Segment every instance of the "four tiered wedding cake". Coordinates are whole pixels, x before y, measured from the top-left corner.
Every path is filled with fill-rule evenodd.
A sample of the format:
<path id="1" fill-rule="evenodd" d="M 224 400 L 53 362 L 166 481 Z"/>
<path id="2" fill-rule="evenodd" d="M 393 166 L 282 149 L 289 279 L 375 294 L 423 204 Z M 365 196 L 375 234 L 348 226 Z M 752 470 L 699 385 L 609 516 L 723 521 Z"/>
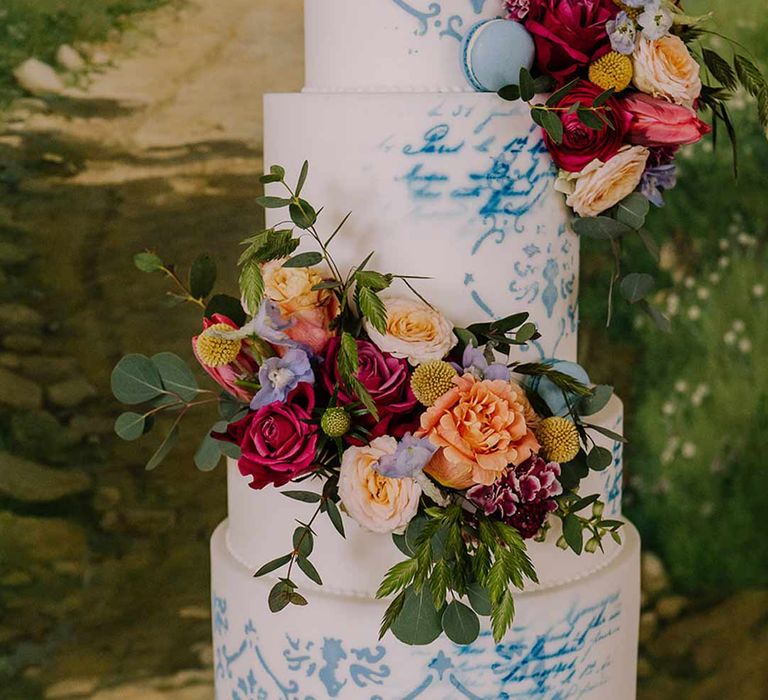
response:
<path id="1" fill-rule="evenodd" d="M 288 179 L 295 179 L 305 158 L 313 165 L 305 196 L 325 205 L 322 216 L 336 221 L 352 210 L 344 235 L 335 245 L 339 265 L 349 268 L 375 249 L 376 267 L 429 278 L 418 286 L 458 327 L 526 308 L 542 334 L 513 359 L 575 361 L 577 352 L 579 247 L 562 196 L 553 189 L 557 173 L 527 106 L 470 90 L 459 59 L 462 38 L 473 24 L 502 14 L 498 0 L 306 0 L 306 90 L 301 94 L 269 95 L 265 101 L 265 162 L 290 164 Z M 639 537 L 630 523 L 621 528 L 622 545 L 606 540 L 605 551 L 579 556 L 552 545 L 560 535 L 558 520 L 544 543 L 530 542 L 528 548 L 540 581 L 516 596 L 515 622 L 500 644 L 485 630 L 474 643 L 461 647 L 443 637 L 429 645 L 409 648 L 390 635 L 378 642 L 376 632 L 387 603 L 374 597 L 382 577 L 402 556 L 388 535 L 373 534 L 345 517 L 346 540 L 340 539 L 327 519 L 313 526 L 317 533 L 314 557 L 324 581 L 304 610 L 292 606 L 273 617 L 266 596 L 275 579 L 252 577 L 256 568 L 284 553 L 283 533 L 303 517 L 301 506 L 274 489 L 252 490 L 233 460 L 229 465 L 229 516 L 212 539 L 213 618 L 217 697 L 221 700 L 333 698 L 367 700 L 515 698 L 621 700 L 634 699 L 639 605 Z M 608 518 L 621 516 L 622 445 L 609 435 L 622 432 L 621 402 L 615 398 L 590 422 L 609 430 L 597 443 L 613 452 L 613 464 L 583 480 L 581 492 L 599 494 Z M 283 213 L 269 210 L 267 225 L 277 226 Z"/>

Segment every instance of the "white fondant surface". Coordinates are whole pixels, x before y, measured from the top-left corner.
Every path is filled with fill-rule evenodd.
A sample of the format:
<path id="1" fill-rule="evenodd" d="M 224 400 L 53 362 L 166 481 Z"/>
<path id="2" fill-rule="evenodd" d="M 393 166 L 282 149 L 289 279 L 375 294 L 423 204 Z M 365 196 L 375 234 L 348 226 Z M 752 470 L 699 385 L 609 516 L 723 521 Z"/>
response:
<path id="1" fill-rule="evenodd" d="M 429 91 L 470 90 L 460 63 L 461 41 L 466 33 L 477 21 L 502 16 L 502 0 L 305 0 L 306 86 L 309 91 Z"/>
<path id="2" fill-rule="evenodd" d="M 229 525 L 227 537 L 232 554 L 250 570 L 255 571 L 265 563 L 289 552 L 291 548 L 291 535 L 298 519 L 307 522 L 317 506 L 297 502 L 282 495 L 278 489 L 269 488 L 257 492 L 248 486 L 249 478 L 242 477 L 234 461 L 228 463 Z M 324 515 L 313 527 L 317 534 L 313 559 L 318 568 L 326 589 L 359 596 L 373 597 L 387 570 L 405 556 L 395 547 L 390 536 L 367 532 L 348 517 L 344 517 L 346 539 L 341 538 Z M 552 518 L 554 525 L 545 542 L 528 541 L 528 550 L 538 574 L 541 587 L 549 587 L 584 575 L 607 564 L 617 553 L 618 547 L 609 536 L 604 541 L 605 553 L 576 555 L 572 552 L 559 549 L 554 545 L 561 533 L 559 519 Z M 601 500 L 606 504 L 605 517 L 613 519 L 621 516 L 621 491 L 622 459 L 621 444 L 600 436 L 596 443 L 613 451 L 615 457 L 614 464 L 603 472 L 592 472 L 581 484 L 580 491 L 582 495 L 600 494 Z M 623 407 L 615 397 L 604 411 L 589 420 L 620 433 L 623 419 Z M 303 481 L 300 486 L 290 484 L 281 490 L 323 490 L 321 481 Z"/>
<path id="3" fill-rule="evenodd" d="M 305 700 L 327 698 L 346 700 L 492 700 L 507 698 L 554 700 L 577 697 L 586 700 L 634 700 L 640 600 L 640 540 L 631 524 L 625 526 L 625 545 L 607 567 L 563 586 L 517 595 L 515 623 L 501 644 L 495 644 L 486 630 L 473 645 L 460 647 L 443 638 L 426 647 L 407 647 L 388 634 L 380 643 L 376 635 L 386 603 L 308 591 L 309 607 L 290 607 L 275 616 L 267 608 L 267 596 L 271 582 L 252 579 L 250 572 L 235 561 L 226 549 L 226 522 L 219 527 L 212 540 L 212 590 L 216 692 L 217 700 Z M 257 535 L 269 537 L 266 524 Z"/>
<path id="4" fill-rule="evenodd" d="M 459 326 L 489 320 L 527 309 L 543 335 L 523 357 L 532 360 L 544 356 L 576 361 L 577 304 L 579 255 L 577 237 L 570 231 L 563 197 L 553 189 L 556 171 L 525 105 L 503 103 L 495 95 L 479 94 L 446 95 L 418 94 L 268 95 L 265 104 L 265 163 L 283 165 L 294 182 L 305 158 L 312 166 L 304 194 L 309 201 L 324 209 L 318 226 L 329 234 L 350 210 L 353 215 L 331 249 L 343 270 L 360 263 L 372 250 L 377 253 L 369 266 L 383 272 L 431 277 L 416 284 L 420 292 Z M 277 225 L 286 218 L 283 210 L 268 210 L 268 225 Z M 276 185 L 269 192 L 284 195 Z"/>

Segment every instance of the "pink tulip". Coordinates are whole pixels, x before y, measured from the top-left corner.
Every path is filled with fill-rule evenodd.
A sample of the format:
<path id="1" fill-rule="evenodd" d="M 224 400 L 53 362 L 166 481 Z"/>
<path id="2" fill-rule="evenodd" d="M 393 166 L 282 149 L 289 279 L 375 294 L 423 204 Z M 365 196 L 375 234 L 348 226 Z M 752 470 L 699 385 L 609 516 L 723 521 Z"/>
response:
<path id="1" fill-rule="evenodd" d="M 694 144 L 711 131 L 709 125 L 699 119 L 695 111 L 687 107 L 670 103 L 643 93 L 636 93 L 621 100 L 623 109 L 632 116 L 627 137 L 630 143 L 650 147 L 675 146 Z"/>

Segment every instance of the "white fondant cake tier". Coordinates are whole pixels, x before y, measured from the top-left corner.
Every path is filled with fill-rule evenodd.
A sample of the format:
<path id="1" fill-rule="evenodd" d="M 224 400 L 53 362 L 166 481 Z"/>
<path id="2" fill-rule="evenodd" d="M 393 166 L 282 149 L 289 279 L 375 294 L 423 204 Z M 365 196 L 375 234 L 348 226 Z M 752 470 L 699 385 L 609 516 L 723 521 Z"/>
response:
<path id="1" fill-rule="evenodd" d="M 505 698 L 552 700 L 579 698 L 586 700 L 634 700 L 640 600 L 640 540 L 631 524 L 625 525 L 625 544 L 606 567 L 562 586 L 516 595 L 516 620 L 503 641 L 496 645 L 486 630 L 473 645 L 460 647 L 443 638 L 426 647 L 406 647 L 389 635 L 379 642 L 376 633 L 386 602 L 311 592 L 307 608 L 291 607 L 274 616 L 266 606 L 270 582 L 256 580 L 227 552 L 225 521 L 212 538 L 212 582 L 216 696 L 217 700 L 304 700 L 326 698 L 349 700 L 494 700 Z M 272 531 L 265 521 L 258 536 L 268 537 Z"/>
<path id="2" fill-rule="evenodd" d="M 547 356 L 576 361 L 577 303 L 579 259 L 578 239 L 570 230 L 563 196 L 554 190 L 556 170 L 525 105 L 503 103 L 494 95 L 470 93 L 450 95 L 418 94 L 268 95 L 265 102 L 265 163 L 285 165 L 289 180 L 297 180 L 302 161 L 309 160 L 312 169 L 303 196 L 322 210 L 320 227 L 330 233 L 349 211 L 353 214 L 343 232 L 335 239 L 332 251 L 343 270 L 360 263 L 370 252 L 377 251 L 370 267 L 384 272 L 431 277 L 416 283 L 420 292 L 459 325 L 485 321 L 527 309 L 543 334 L 523 357 L 532 360 Z M 270 210 L 267 224 L 278 225 L 285 216 L 284 211 Z M 275 185 L 269 192 L 285 194 Z"/>
<path id="3" fill-rule="evenodd" d="M 255 491 L 248 486 L 249 479 L 243 478 L 234 462 L 230 461 L 228 467 L 229 525 L 227 537 L 232 555 L 249 570 L 255 571 L 267 562 L 287 553 L 291 547 L 290 536 L 295 528 L 297 519 L 307 522 L 316 506 L 303 504 L 286 497 L 276 488 Z M 341 538 L 327 518 L 323 517 L 312 527 L 316 531 L 314 561 L 324 582 L 324 589 L 359 596 L 374 596 L 387 570 L 405 557 L 394 545 L 390 536 L 368 532 L 349 518 L 345 518 L 346 539 Z M 559 549 L 554 545 L 561 533 L 559 519 L 553 518 L 553 526 L 545 542 L 528 541 L 528 550 L 538 574 L 541 587 L 549 587 L 587 574 L 605 565 L 619 551 L 617 546 L 609 536 L 604 539 L 605 553 L 576 555 L 572 552 Z M 581 482 L 580 492 L 583 496 L 598 493 L 605 504 L 605 517 L 613 519 L 621 516 L 622 445 L 600 436 L 597 443 L 614 452 L 614 464 L 603 472 L 593 472 Z M 623 414 L 621 402 L 615 397 L 605 410 L 589 420 L 615 431 L 621 431 Z M 283 490 L 296 489 L 322 491 L 322 483 L 318 481 L 303 481 L 300 486 L 288 485 Z M 307 580 L 307 587 L 315 588 L 315 584 Z"/>
<path id="4" fill-rule="evenodd" d="M 309 91 L 434 91 L 467 90 L 468 84 L 461 67 L 460 58 L 461 42 L 466 32 L 479 20 L 497 17 L 502 14 L 502 0 L 305 0 L 306 84 Z"/>

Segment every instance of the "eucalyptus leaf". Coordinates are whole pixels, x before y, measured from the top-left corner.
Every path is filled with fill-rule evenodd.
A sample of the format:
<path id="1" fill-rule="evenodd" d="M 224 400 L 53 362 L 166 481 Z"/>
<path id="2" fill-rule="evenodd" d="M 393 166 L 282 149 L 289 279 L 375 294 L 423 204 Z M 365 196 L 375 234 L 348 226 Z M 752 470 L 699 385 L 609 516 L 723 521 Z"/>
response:
<path id="1" fill-rule="evenodd" d="M 346 538 L 342 517 L 337 505 L 333 500 L 326 501 L 328 515 L 334 527 L 343 538 Z"/>
<path id="2" fill-rule="evenodd" d="M 560 117 L 557 113 L 550 111 L 544 111 L 542 115 L 542 125 L 549 136 L 556 144 L 562 144 L 564 133 L 564 128 L 563 123 Z"/>
<path id="3" fill-rule="evenodd" d="M 318 252 L 312 251 L 310 252 L 301 253 L 290 258 L 283 263 L 282 266 L 288 268 L 302 268 L 315 266 L 322 262 L 323 256 Z"/>
<path id="4" fill-rule="evenodd" d="M 639 304 L 639 306 L 652 320 L 659 330 L 666 333 L 670 333 L 672 329 L 671 321 L 660 311 L 646 300 L 642 300 Z"/>
<path id="5" fill-rule="evenodd" d="M 602 118 L 593 110 L 586 108 L 580 108 L 577 112 L 577 116 L 584 126 L 595 131 L 602 131 L 606 125 Z"/>
<path id="6" fill-rule="evenodd" d="M 409 645 L 428 645 L 435 641 L 442 632 L 441 616 L 439 611 L 435 608 L 431 593 L 425 585 L 418 593 L 411 587 L 407 588 L 402 609 L 391 627 L 393 634 L 402 642 Z"/>
<path id="7" fill-rule="evenodd" d="M 535 324 L 531 322 L 527 322 L 520 327 L 515 336 L 515 340 L 517 343 L 524 344 L 533 338 L 537 332 L 537 328 Z"/>
<path id="8" fill-rule="evenodd" d="M 135 255 L 133 259 L 135 267 L 144 273 L 151 273 L 162 270 L 164 268 L 164 264 L 161 258 L 157 254 L 147 251 Z"/>
<path id="9" fill-rule="evenodd" d="M 583 416 L 591 416 L 596 414 L 603 410 L 608 404 L 613 396 L 614 392 L 614 387 L 607 385 L 599 385 L 594 387 L 592 395 L 582 399 L 578 407 L 578 413 Z"/>
<path id="10" fill-rule="evenodd" d="M 257 578 L 268 574 L 284 566 L 290 562 L 291 558 L 291 553 L 277 558 L 263 565 L 252 577 Z"/>
<path id="11" fill-rule="evenodd" d="M 309 557 L 314 548 L 314 538 L 310 529 L 306 526 L 300 526 L 293 532 L 293 546 L 298 555 L 305 557 Z"/>
<path id="12" fill-rule="evenodd" d="M 289 207 L 289 213 L 292 221 L 301 229 L 306 230 L 314 226 L 317 219 L 317 213 L 311 205 L 303 199 L 299 199 L 298 202 L 291 203 Z"/>
<path id="13" fill-rule="evenodd" d="M 153 356 L 152 361 L 159 373 L 166 390 L 177 395 L 184 401 L 188 403 L 196 398 L 199 392 L 198 384 L 190 368 L 182 359 L 173 353 L 163 352 Z"/>
<path id="14" fill-rule="evenodd" d="M 638 231 L 642 229 L 650 209 L 650 202 L 644 195 L 638 192 L 634 192 L 619 203 L 616 207 L 616 219 L 621 222 Z"/>
<path id="15" fill-rule="evenodd" d="M 267 209 L 280 208 L 288 206 L 292 203 L 292 199 L 272 196 L 265 196 L 257 198 L 257 204 Z"/>
<path id="16" fill-rule="evenodd" d="M 300 197 L 302 191 L 307 179 L 309 171 L 309 162 L 304 160 L 295 191 L 296 197 Z"/>
<path id="17" fill-rule="evenodd" d="M 128 441 L 133 441 L 142 437 L 145 433 L 145 429 L 147 421 L 145 415 L 140 414 L 133 412 L 125 412 L 116 419 L 114 427 L 116 434 L 122 439 Z"/>
<path id="18" fill-rule="evenodd" d="M 273 586 L 270 592 L 268 599 L 269 610 L 274 613 L 279 612 L 292 603 L 291 599 L 295 589 L 286 581 L 280 581 Z"/>
<path id="19" fill-rule="evenodd" d="M 442 617 L 442 627 L 449 639 L 455 643 L 461 645 L 467 645 L 473 643 L 478 638 L 480 630 L 480 623 L 477 614 L 470 608 L 459 601 L 455 600 L 448 604 Z"/>
<path id="20" fill-rule="evenodd" d="M 217 277 L 217 269 L 216 264 L 212 258 L 208 255 L 200 255 L 193 263 L 190 270 L 189 281 L 190 292 L 193 297 L 201 300 L 207 298 L 213 290 Z"/>
<path id="21" fill-rule="evenodd" d="M 221 460 L 222 454 L 220 448 L 221 443 L 209 434 L 206 434 L 200 444 L 193 459 L 198 471 L 207 472 L 214 470 L 218 465 Z"/>
<path id="22" fill-rule="evenodd" d="M 470 604 L 477 614 L 485 617 L 491 615 L 491 602 L 488 590 L 476 582 L 468 587 L 467 594 Z"/>
<path id="23" fill-rule="evenodd" d="M 504 100 L 513 102 L 520 100 L 520 89 L 518 85 L 509 85 L 501 88 L 498 92 L 499 97 Z"/>
<path id="24" fill-rule="evenodd" d="M 319 503 L 321 499 L 321 495 L 318 493 L 310 491 L 298 490 L 290 490 L 288 491 L 281 491 L 282 495 L 291 499 L 306 503 Z"/>
<path id="25" fill-rule="evenodd" d="M 521 67 L 519 75 L 519 84 L 521 99 L 525 102 L 530 102 L 535 97 L 536 93 L 534 81 L 529 70 L 525 67 Z"/>
<path id="26" fill-rule="evenodd" d="M 613 464 L 613 455 L 611 451 L 603 447 L 596 446 L 590 451 L 587 457 L 587 464 L 590 469 L 594 471 L 603 471 Z"/>
<path id="27" fill-rule="evenodd" d="M 588 217 L 576 218 L 572 223 L 573 230 L 578 234 L 583 236 L 600 240 L 611 240 L 616 239 L 628 234 L 632 233 L 633 229 L 626 224 L 613 218 L 605 216 L 600 216 L 596 217 Z"/>
<path id="28" fill-rule="evenodd" d="M 619 288 L 623 296 L 629 303 L 634 304 L 646 298 L 655 289 L 655 281 L 653 277 L 646 273 L 630 273 L 624 277 Z"/>
<path id="29" fill-rule="evenodd" d="M 147 471 L 151 471 L 158 467 L 168 455 L 178 442 L 179 432 L 178 426 L 174 426 L 168 434 L 147 463 L 145 468 Z"/>
<path id="30" fill-rule="evenodd" d="M 565 85 L 553 93 L 549 98 L 546 103 L 547 106 L 554 107 L 558 106 L 563 99 L 577 86 L 581 79 L 576 78 Z"/>
<path id="31" fill-rule="evenodd" d="M 122 358 L 115 367 L 111 376 L 111 384 L 112 392 L 119 401 L 125 404 L 132 405 L 138 404 L 153 400 L 163 393 L 163 384 L 159 373 L 153 362 L 144 355 L 136 354 L 129 354 Z"/>
<path id="32" fill-rule="evenodd" d="M 324 585 L 318 571 L 312 563 L 305 557 L 299 556 L 297 560 L 297 564 L 304 574 L 311 580 L 318 585 Z"/>

